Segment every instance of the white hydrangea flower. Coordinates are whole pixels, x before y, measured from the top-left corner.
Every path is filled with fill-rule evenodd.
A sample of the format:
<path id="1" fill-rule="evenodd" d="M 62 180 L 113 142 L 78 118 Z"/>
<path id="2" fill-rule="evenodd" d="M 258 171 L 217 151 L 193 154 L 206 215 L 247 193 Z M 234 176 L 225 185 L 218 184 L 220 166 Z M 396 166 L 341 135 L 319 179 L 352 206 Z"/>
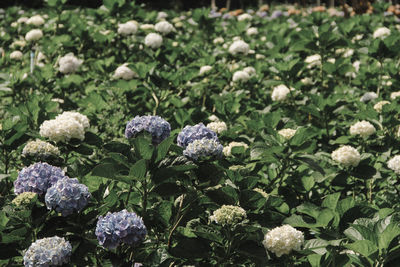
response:
<path id="1" fill-rule="evenodd" d="M 233 76 L 232 79 L 233 82 L 240 82 L 238 81 L 244 82 L 248 81 L 250 79 L 250 75 L 247 72 L 243 71 L 236 71 Z"/>
<path id="2" fill-rule="evenodd" d="M 154 25 L 152 24 L 142 24 L 140 27 L 141 30 L 150 30 L 154 29 Z"/>
<path id="3" fill-rule="evenodd" d="M 47 142 L 38 139 L 35 141 L 29 141 L 25 146 L 22 152 L 23 157 L 24 156 L 48 156 L 52 155 L 55 156 L 59 156 L 60 152 L 58 148 Z"/>
<path id="4" fill-rule="evenodd" d="M 245 55 L 247 55 L 249 52 L 250 48 L 248 44 L 242 40 L 235 40 L 230 46 L 228 50 L 230 54 L 235 55 L 241 53 Z"/>
<path id="5" fill-rule="evenodd" d="M 175 30 L 173 26 L 173 25 L 166 21 L 161 21 L 156 24 L 155 25 L 154 29 L 159 32 L 165 35 L 170 33 L 171 32 Z"/>
<path id="6" fill-rule="evenodd" d="M 266 57 L 264 55 L 260 54 L 256 54 L 256 59 L 263 59 Z"/>
<path id="7" fill-rule="evenodd" d="M 379 113 L 383 112 L 382 111 L 383 106 L 387 104 L 391 104 L 390 103 L 389 101 L 379 101 L 379 102 L 375 104 L 373 108 Z"/>
<path id="8" fill-rule="evenodd" d="M 360 67 L 361 63 L 358 59 L 357 61 L 356 61 L 352 64 L 356 71 L 357 72 L 359 72 Z"/>
<path id="9" fill-rule="evenodd" d="M 22 17 L 18 19 L 17 22 L 18 24 L 27 23 L 28 19 L 27 17 Z"/>
<path id="10" fill-rule="evenodd" d="M 228 205 L 223 205 L 222 207 L 214 211 L 212 216 L 210 216 L 210 220 L 216 222 L 216 223 L 224 226 L 227 225 L 233 225 L 239 223 L 245 219 L 247 217 L 246 212 L 244 209 L 238 206 Z"/>
<path id="11" fill-rule="evenodd" d="M 291 139 L 295 134 L 297 130 L 288 128 L 287 129 L 283 129 L 279 131 L 278 130 L 278 134 L 279 134 L 287 140 Z"/>
<path id="12" fill-rule="evenodd" d="M 229 143 L 229 145 L 224 147 L 223 150 L 223 154 L 226 156 L 232 156 L 232 148 L 235 147 L 244 147 L 245 150 L 248 149 L 248 145 L 246 143 L 242 142 L 238 142 L 232 141 L 234 142 Z"/>
<path id="13" fill-rule="evenodd" d="M 211 130 L 218 134 L 223 132 L 227 130 L 227 126 L 225 122 L 219 121 L 214 122 L 208 123 L 206 127 Z"/>
<path id="14" fill-rule="evenodd" d="M 156 33 L 149 33 L 145 38 L 145 45 L 153 49 L 157 49 L 157 48 L 161 47 L 163 40 L 162 36 Z"/>
<path id="15" fill-rule="evenodd" d="M 369 122 L 364 120 L 359 122 L 358 122 L 351 126 L 350 129 L 350 134 L 353 135 L 359 135 L 362 137 L 367 137 L 375 133 L 376 131 L 375 127 Z"/>
<path id="16" fill-rule="evenodd" d="M 224 42 L 224 38 L 222 37 L 218 37 L 214 39 L 213 42 L 215 44 L 223 44 Z"/>
<path id="17" fill-rule="evenodd" d="M 256 71 L 254 67 L 248 66 L 250 67 L 246 67 L 242 70 L 247 73 L 251 76 L 255 75 L 256 73 Z"/>
<path id="18" fill-rule="evenodd" d="M 373 38 L 376 39 L 378 38 L 383 39 L 390 35 L 391 33 L 390 29 L 389 29 L 385 27 L 381 27 L 377 29 L 376 29 L 373 34 Z"/>
<path id="19" fill-rule="evenodd" d="M 288 95 L 289 95 L 290 91 L 290 89 L 285 85 L 281 84 L 273 88 L 273 93 L 272 91 L 271 97 L 273 101 L 282 101 L 286 100 Z"/>
<path id="20" fill-rule="evenodd" d="M 393 170 L 396 174 L 400 174 L 400 155 L 397 155 L 395 156 L 391 159 L 389 160 L 387 164 L 389 168 Z"/>
<path id="21" fill-rule="evenodd" d="M 208 119 L 213 122 L 219 121 L 219 118 L 215 115 L 211 115 L 211 117 L 210 115 Z"/>
<path id="22" fill-rule="evenodd" d="M 251 20 L 253 17 L 249 14 L 245 13 L 243 14 L 242 14 L 237 17 L 238 21 Z"/>
<path id="23" fill-rule="evenodd" d="M 165 12 L 163 11 L 159 11 L 161 12 L 158 12 L 157 16 L 157 20 L 162 20 L 167 18 L 168 16 L 169 15 Z"/>
<path id="24" fill-rule="evenodd" d="M 268 193 L 266 193 L 263 189 L 259 188 L 254 188 L 253 191 L 260 193 L 264 198 L 268 198 L 268 196 L 269 198 Z"/>
<path id="25" fill-rule="evenodd" d="M 132 79 L 138 77 L 138 75 L 128 67 L 128 63 L 126 63 L 120 66 L 116 69 L 114 74 L 113 77 L 117 79 L 131 80 Z"/>
<path id="26" fill-rule="evenodd" d="M 341 49 L 337 49 L 335 52 L 338 56 L 338 54 L 342 54 L 342 57 L 347 58 L 347 57 L 351 57 L 354 53 L 354 49 L 346 48 L 339 48 Z"/>
<path id="27" fill-rule="evenodd" d="M 25 36 L 26 41 L 36 41 L 42 38 L 43 36 L 43 32 L 39 29 L 34 29 L 30 31 L 25 35 Z"/>
<path id="28" fill-rule="evenodd" d="M 246 30 L 246 35 L 250 36 L 257 35 L 258 33 L 258 28 L 254 27 L 251 27 Z"/>
<path id="29" fill-rule="evenodd" d="M 331 156 L 333 160 L 341 164 L 346 167 L 352 166 L 354 167 L 358 166 L 359 163 L 361 159 L 361 157 L 357 149 L 347 145 L 346 145 L 339 148 L 332 152 Z"/>
<path id="30" fill-rule="evenodd" d="M 319 54 L 315 54 L 315 55 L 308 56 L 305 60 L 305 63 L 308 63 L 307 68 L 310 69 L 316 66 L 320 66 L 321 64 L 321 56 Z"/>
<path id="31" fill-rule="evenodd" d="M 400 91 L 396 91 L 398 92 L 392 92 L 390 96 L 391 99 L 395 99 L 400 96 Z"/>
<path id="32" fill-rule="evenodd" d="M 137 32 L 138 28 L 137 24 L 133 21 L 128 21 L 128 22 L 120 24 L 118 24 L 118 34 L 125 36 L 129 35 L 134 34 Z"/>
<path id="33" fill-rule="evenodd" d="M 305 85 L 312 85 L 313 83 L 312 79 L 310 77 L 306 77 L 302 79 L 301 78 L 301 82 Z"/>
<path id="34" fill-rule="evenodd" d="M 375 92 L 368 92 L 364 94 L 360 99 L 361 102 L 367 102 L 371 100 L 373 100 L 379 97 L 378 96 Z"/>
<path id="35" fill-rule="evenodd" d="M 13 51 L 10 55 L 10 59 L 17 60 L 21 60 L 23 56 L 22 52 L 17 50 L 18 51 Z"/>
<path id="36" fill-rule="evenodd" d="M 66 111 L 57 116 L 56 119 L 61 119 L 61 120 L 65 119 L 69 119 L 71 118 L 77 121 L 82 125 L 85 130 L 89 128 L 90 127 L 90 123 L 89 120 L 87 116 L 79 113 L 79 112 L 70 111 Z"/>
<path id="37" fill-rule="evenodd" d="M 10 47 L 13 48 L 17 47 L 21 47 L 21 48 L 26 46 L 26 41 L 24 40 L 17 40 L 13 42 Z"/>
<path id="38" fill-rule="evenodd" d="M 69 53 L 59 59 L 59 71 L 62 73 L 67 74 L 75 72 L 80 66 L 83 62 L 83 60 L 76 58 L 73 53 Z"/>
<path id="39" fill-rule="evenodd" d="M 297 230 L 289 225 L 283 225 L 283 226 L 275 228 L 271 230 L 266 234 L 262 243 L 266 249 L 276 254 L 277 257 L 280 257 L 285 254 L 289 254 L 293 250 L 299 251 L 301 247 L 304 242 L 304 236 L 302 232 Z"/>
<path id="40" fill-rule="evenodd" d="M 208 65 L 204 65 L 206 66 L 202 66 L 200 69 L 199 74 L 200 76 L 212 70 L 212 67 Z"/>
<path id="41" fill-rule="evenodd" d="M 45 21 L 40 15 L 36 15 L 31 17 L 25 22 L 28 24 L 38 26 L 42 25 L 46 22 Z"/>

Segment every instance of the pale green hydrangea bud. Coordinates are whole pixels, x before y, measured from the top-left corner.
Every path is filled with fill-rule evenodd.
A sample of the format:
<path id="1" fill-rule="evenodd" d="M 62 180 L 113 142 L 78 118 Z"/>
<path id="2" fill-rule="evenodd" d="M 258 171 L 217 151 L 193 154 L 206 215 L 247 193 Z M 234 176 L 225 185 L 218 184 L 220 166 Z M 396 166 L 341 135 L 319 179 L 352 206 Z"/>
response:
<path id="1" fill-rule="evenodd" d="M 22 152 L 23 157 L 24 156 L 35 156 L 42 157 L 55 156 L 59 156 L 60 152 L 58 148 L 47 142 L 37 139 L 39 140 L 33 141 L 31 141 L 26 144 Z"/>
<path id="2" fill-rule="evenodd" d="M 26 206 L 32 203 L 32 201 L 36 198 L 37 194 L 32 192 L 24 192 L 20 194 L 12 200 L 12 204 L 13 204 L 18 207 L 21 206 Z"/>
<path id="3" fill-rule="evenodd" d="M 215 221 L 216 223 L 224 226 L 225 225 L 233 225 L 239 223 L 244 220 L 247 216 L 246 215 L 246 211 L 242 208 L 238 206 L 228 205 L 223 205 L 223 206 L 215 211 L 214 212 L 212 216 L 210 217 L 211 221 Z"/>

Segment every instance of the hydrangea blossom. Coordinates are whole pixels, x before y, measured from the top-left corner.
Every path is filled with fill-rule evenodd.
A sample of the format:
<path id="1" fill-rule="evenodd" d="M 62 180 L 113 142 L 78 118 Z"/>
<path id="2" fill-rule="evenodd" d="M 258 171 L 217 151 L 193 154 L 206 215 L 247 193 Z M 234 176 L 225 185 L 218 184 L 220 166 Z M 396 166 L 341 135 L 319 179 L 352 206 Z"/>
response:
<path id="1" fill-rule="evenodd" d="M 145 38 L 145 45 L 153 49 L 157 49 L 157 48 L 161 47 L 163 40 L 162 36 L 156 33 L 149 33 Z"/>
<path id="2" fill-rule="evenodd" d="M 227 130 L 227 126 L 225 122 L 220 121 L 216 121 L 214 122 L 208 123 L 206 127 L 215 132 L 219 134 Z"/>
<path id="3" fill-rule="evenodd" d="M 369 122 L 364 120 L 359 122 L 358 122 L 351 126 L 350 129 L 350 134 L 353 135 L 359 135 L 362 137 L 367 137 L 375 133 L 376 131 L 375 127 Z"/>
<path id="4" fill-rule="evenodd" d="M 50 156 L 59 156 L 60 152 L 58 148 L 47 142 L 38 139 L 35 141 L 31 141 L 26 144 L 22 152 L 23 157 L 24 156 L 32 156 L 42 158 L 46 158 Z"/>
<path id="5" fill-rule="evenodd" d="M 60 213 L 64 216 L 67 216 L 71 214 L 75 211 L 79 212 L 86 206 L 91 195 L 87 188 L 84 184 L 80 184 L 76 178 L 72 178 L 65 177 L 50 187 L 47 191 L 45 197 L 45 201 L 46 205 L 49 210 L 55 210 Z"/>
<path id="6" fill-rule="evenodd" d="M 100 244 L 101 245 L 106 248 L 113 249 L 120 245 L 120 243 L 125 243 L 131 245 L 137 245 L 144 240 L 147 233 L 146 228 L 141 217 L 137 216 L 134 212 L 129 212 L 125 209 L 121 211 L 113 213 L 107 213 L 105 217 L 100 216 L 98 220 L 96 228 L 95 233 Z"/>
<path id="7" fill-rule="evenodd" d="M 229 49 L 229 53 L 233 55 L 240 54 L 240 53 L 246 55 L 249 53 L 250 48 L 248 44 L 242 40 L 236 40 L 230 45 Z"/>
<path id="8" fill-rule="evenodd" d="M 400 155 L 397 155 L 390 159 L 387 163 L 388 167 L 394 171 L 395 171 L 396 174 L 400 174 Z"/>
<path id="9" fill-rule="evenodd" d="M 367 102 L 371 100 L 373 100 L 379 97 L 378 96 L 375 92 L 366 92 L 360 99 L 361 102 Z"/>
<path id="10" fill-rule="evenodd" d="M 360 160 L 360 155 L 358 151 L 354 148 L 350 146 L 346 145 L 347 146 L 343 146 L 332 152 L 331 156 L 333 160 L 341 164 L 346 167 L 352 166 L 354 167 L 358 166 L 359 163 L 361 159 Z"/>
<path id="11" fill-rule="evenodd" d="M 218 140 L 214 139 L 203 138 L 203 139 L 194 140 L 193 142 L 189 143 L 183 152 L 183 155 L 193 160 L 196 160 L 201 159 L 207 157 L 221 157 L 223 149 L 223 147 L 219 142 Z"/>
<path id="12" fill-rule="evenodd" d="M 384 105 L 389 104 L 391 103 L 388 101 L 379 101 L 379 102 L 375 104 L 373 108 L 379 113 L 381 113 Z"/>
<path id="13" fill-rule="evenodd" d="M 72 73 L 77 71 L 77 70 L 83 62 L 83 60 L 81 60 L 75 57 L 73 53 L 69 53 L 59 59 L 59 71 L 62 73 L 67 74 Z"/>
<path id="14" fill-rule="evenodd" d="M 244 82 L 248 81 L 250 79 L 250 75 L 247 72 L 243 71 L 237 71 L 233 74 L 232 81 L 235 82 L 240 82 L 238 81 Z"/>
<path id="15" fill-rule="evenodd" d="M 24 192 L 33 192 L 39 195 L 46 193 L 47 189 L 57 182 L 59 180 L 65 178 L 65 173 L 58 167 L 53 166 L 46 163 L 39 162 L 24 168 L 20 171 L 17 179 L 14 183 L 14 193 L 18 195 Z"/>
<path id="16" fill-rule="evenodd" d="M 250 36 L 255 35 L 259 34 L 258 33 L 258 29 L 255 27 L 251 27 L 246 30 L 246 35 Z"/>
<path id="17" fill-rule="evenodd" d="M 161 21 L 157 23 L 156 22 L 154 29 L 159 32 L 165 35 L 168 34 L 174 30 L 174 29 L 173 25 L 166 21 Z"/>
<path id="18" fill-rule="evenodd" d="M 60 266 L 69 262 L 69 259 L 72 253 L 72 247 L 70 243 L 63 238 L 56 236 L 52 237 L 40 239 L 31 244 L 31 245 L 25 253 L 24 256 L 24 267 L 45 266 Z"/>
<path id="19" fill-rule="evenodd" d="M 309 56 L 305 59 L 305 63 L 308 63 L 307 68 L 309 68 L 309 69 L 314 67 L 315 66 L 320 66 L 321 64 L 321 56 L 319 54 L 316 54 L 314 55 Z"/>
<path id="20" fill-rule="evenodd" d="M 245 72 L 250 76 L 252 76 L 256 74 L 256 71 L 254 67 L 248 66 L 250 67 L 246 67 L 242 70 Z"/>
<path id="21" fill-rule="evenodd" d="M 37 195 L 36 193 L 32 192 L 24 192 L 20 194 L 12 200 L 12 204 L 13 204 L 18 207 L 18 206 L 22 206 L 29 205 L 32 201 Z"/>
<path id="22" fill-rule="evenodd" d="M 196 140 L 203 139 L 203 138 L 212 139 L 218 140 L 217 134 L 213 131 L 205 127 L 203 123 L 199 123 L 199 124 L 192 126 L 185 126 L 182 130 L 178 135 L 177 140 L 178 145 L 184 148 L 185 148 L 189 145 L 188 144 Z"/>
<path id="23" fill-rule="evenodd" d="M 293 250 L 300 250 L 302 245 L 304 242 L 304 236 L 302 232 L 297 230 L 289 225 L 282 225 L 284 226 L 274 228 L 267 233 L 264 238 L 263 243 L 264 247 L 268 250 L 276 254 L 277 258 L 285 254 L 289 254 Z"/>
<path id="24" fill-rule="evenodd" d="M 113 77 L 119 79 L 130 80 L 133 78 L 138 77 L 137 73 L 136 73 L 133 71 L 128 67 L 128 63 L 126 63 L 120 66 L 116 69 L 114 74 Z"/>
<path id="25" fill-rule="evenodd" d="M 42 38 L 43 36 L 43 32 L 39 29 L 34 29 L 30 31 L 25 35 L 25 40 L 29 42 L 30 41 L 36 41 Z"/>
<path id="26" fill-rule="evenodd" d="M 244 147 L 245 151 L 248 147 L 248 145 L 246 143 L 242 142 L 233 142 L 229 143 L 229 145 L 224 147 L 223 150 L 223 154 L 226 156 L 232 156 L 232 148 L 237 147 Z"/>
<path id="27" fill-rule="evenodd" d="M 17 60 L 21 60 L 23 56 L 22 52 L 17 50 L 15 51 L 13 51 L 10 55 L 10 59 Z"/>
<path id="28" fill-rule="evenodd" d="M 295 135 L 296 131 L 295 129 L 286 128 L 288 129 L 283 129 L 279 131 L 278 130 L 278 134 L 279 134 L 287 140 L 291 139 L 291 138 Z"/>
<path id="29" fill-rule="evenodd" d="M 206 66 L 202 66 L 200 69 L 199 74 L 200 76 L 212 70 L 212 67 L 208 65 L 204 65 Z"/>
<path id="30" fill-rule="evenodd" d="M 383 39 L 390 35 L 391 33 L 390 29 L 389 29 L 385 27 L 381 27 L 377 29 L 376 29 L 373 34 L 373 38 L 375 39 L 380 38 L 378 39 Z"/>
<path id="31" fill-rule="evenodd" d="M 150 116 L 137 116 L 126 124 L 125 134 L 126 138 L 131 138 L 136 136 L 139 132 L 144 131 L 149 132 L 152 136 L 152 142 L 155 144 L 159 144 L 170 135 L 171 128 L 169 123 L 165 120 L 158 116 Z"/>
<path id="32" fill-rule="evenodd" d="M 225 226 L 226 225 L 233 225 L 239 223 L 245 219 L 247 215 L 246 216 L 246 211 L 242 208 L 238 206 L 228 205 L 223 205 L 222 207 L 214 211 L 212 216 L 210 216 L 210 219 L 218 224 Z"/>
<path id="33" fill-rule="evenodd" d="M 286 100 L 286 99 L 290 92 L 290 89 L 285 85 L 282 84 L 275 87 L 274 87 L 272 92 L 271 97 L 273 101 L 282 101 Z"/>
<path id="34" fill-rule="evenodd" d="M 397 99 L 395 98 L 400 97 L 400 91 L 396 91 L 398 92 L 392 92 L 390 96 L 391 99 Z"/>
<path id="35" fill-rule="evenodd" d="M 39 26 L 44 24 L 45 22 L 45 21 L 40 15 L 36 15 L 34 16 L 33 16 L 26 20 L 26 24 L 34 25 L 35 26 Z"/>
<path id="36" fill-rule="evenodd" d="M 128 22 L 120 24 L 118 24 L 118 34 L 125 36 L 137 33 L 138 27 L 134 21 L 128 21 Z"/>

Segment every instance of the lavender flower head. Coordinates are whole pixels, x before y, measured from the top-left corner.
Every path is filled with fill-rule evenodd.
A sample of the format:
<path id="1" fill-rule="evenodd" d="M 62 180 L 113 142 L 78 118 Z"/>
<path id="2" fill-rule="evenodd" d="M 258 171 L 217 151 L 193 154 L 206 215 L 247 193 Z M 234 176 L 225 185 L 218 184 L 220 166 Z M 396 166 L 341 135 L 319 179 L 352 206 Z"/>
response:
<path id="1" fill-rule="evenodd" d="M 271 19 L 275 19 L 282 16 L 283 14 L 283 12 L 279 10 L 275 10 L 271 15 Z"/>
<path id="2" fill-rule="evenodd" d="M 169 123 L 165 120 L 158 116 L 136 116 L 135 118 L 128 122 L 126 126 L 125 133 L 126 138 L 130 138 L 134 137 L 143 130 L 149 132 L 152 136 L 152 140 L 153 144 L 159 144 L 170 135 L 171 128 Z"/>
<path id="3" fill-rule="evenodd" d="M 222 15 L 221 13 L 214 10 L 211 10 L 209 14 L 209 18 L 217 18 L 222 16 Z"/>
<path id="4" fill-rule="evenodd" d="M 69 259 L 72 253 L 72 247 L 70 243 L 63 238 L 56 236 L 52 237 L 40 239 L 31 244 L 31 245 L 25 253 L 24 256 L 24 266 L 27 267 L 40 266 L 44 267 L 51 266 L 59 266 L 68 263 Z"/>
<path id="5" fill-rule="evenodd" d="M 217 141 L 218 141 L 218 138 L 216 133 L 205 126 L 204 126 L 203 122 L 193 126 L 185 126 L 182 130 L 178 135 L 177 140 L 178 145 L 184 148 L 185 148 L 191 143 L 196 140 L 202 139 L 204 138 L 209 139 L 213 139 Z"/>
<path id="6" fill-rule="evenodd" d="M 79 212 L 86 206 L 91 195 L 86 185 L 80 184 L 76 178 L 72 178 L 65 177 L 57 182 L 47 190 L 45 197 L 45 201 L 46 205 L 49 210 L 53 210 L 53 209 L 62 214 L 62 216 L 67 216 L 71 214 L 75 211 Z"/>
<path id="7" fill-rule="evenodd" d="M 141 217 L 137 216 L 135 212 L 129 212 L 124 209 L 123 211 L 112 213 L 109 212 L 105 217 L 100 216 L 98 220 L 96 228 L 95 233 L 100 244 L 101 245 L 106 248 L 113 249 L 120 245 L 120 243 L 125 243 L 133 246 L 138 244 L 144 240 L 147 233 L 146 228 Z"/>
<path id="8" fill-rule="evenodd" d="M 195 140 L 189 144 L 183 152 L 183 155 L 193 160 L 203 159 L 207 157 L 221 157 L 223 151 L 223 147 L 219 142 L 218 140 L 212 139 L 202 138 L 204 139 Z"/>
<path id="9" fill-rule="evenodd" d="M 32 192 L 42 195 L 46 193 L 47 189 L 57 182 L 59 180 L 66 177 L 64 172 L 58 167 L 53 166 L 46 163 L 39 162 L 24 168 L 20 171 L 17 179 L 14 183 L 14 192 L 16 195 L 20 194 L 24 192 Z"/>

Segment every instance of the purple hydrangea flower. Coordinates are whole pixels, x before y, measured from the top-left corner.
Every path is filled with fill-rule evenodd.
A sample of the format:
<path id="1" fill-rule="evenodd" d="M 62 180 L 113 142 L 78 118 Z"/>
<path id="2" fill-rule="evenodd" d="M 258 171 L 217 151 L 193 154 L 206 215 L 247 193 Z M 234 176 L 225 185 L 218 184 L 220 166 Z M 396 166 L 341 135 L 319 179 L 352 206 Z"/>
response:
<path id="1" fill-rule="evenodd" d="M 261 18 L 263 18 L 267 16 L 269 14 L 265 11 L 257 11 L 256 14 L 258 16 Z"/>
<path id="2" fill-rule="evenodd" d="M 33 192 L 39 195 L 46 193 L 47 189 L 57 182 L 59 180 L 66 177 L 64 172 L 58 167 L 53 166 L 46 163 L 39 162 L 24 168 L 20 171 L 17 179 L 14 183 L 14 192 L 16 195 L 20 194 L 24 192 Z"/>
<path id="3" fill-rule="evenodd" d="M 91 195 L 86 185 L 80 184 L 76 178 L 72 178 L 65 177 L 56 183 L 48 189 L 45 198 L 45 202 L 48 209 L 51 210 L 53 209 L 62 214 L 62 216 L 67 216 L 71 214 L 75 211 L 79 212 L 86 206 Z"/>
<path id="4" fill-rule="evenodd" d="M 185 126 L 182 130 L 178 135 L 177 140 L 178 145 L 184 148 L 186 148 L 189 144 L 195 140 L 204 139 L 202 138 L 213 139 L 218 140 L 217 134 L 213 131 L 206 127 L 203 123 L 199 123 L 199 124 L 192 126 Z"/>
<path id="5" fill-rule="evenodd" d="M 134 137 L 140 132 L 144 130 L 148 132 L 152 135 L 152 140 L 153 144 L 159 144 L 170 135 L 171 128 L 169 123 L 165 120 L 158 116 L 136 116 L 135 118 L 128 122 L 126 126 L 125 133 L 126 138 Z"/>
<path id="6" fill-rule="evenodd" d="M 222 157 L 223 147 L 218 141 L 219 140 L 211 139 L 204 138 L 202 139 L 192 141 L 194 142 L 189 143 L 185 150 L 183 152 L 184 155 L 189 158 L 193 160 L 196 160 L 208 157 Z"/>
<path id="7" fill-rule="evenodd" d="M 274 19 L 282 16 L 283 14 L 283 12 L 279 10 L 276 10 L 271 14 L 271 18 Z"/>
<path id="8" fill-rule="evenodd" d="M 125 243 L 131 245 L 136 245 L 143 241 L 147 233 L 146 228 L 141 217 L 137 216 L 135 212 L 129 212 L 124 209 L 123 211 L 112 213 L 109 212 L 105 217 L 100 216 L 98 220 L 96 228 L 95 233 L 100 244 L 101 245 L 106 248 L 113 249 L 117 247 L 121 243 Z"/>
<path id="9" fill-rule="evenodd" d="M 222 15 L 221 13 L 214 10 L 211 10 L 209 14 L 209 18 L 217 18 L 222 16 Z"/>
<path id="10" fill-rule="evenodd" d="M 40 239 L 31 244 L 31 245 L 25 253 L 24 256 L 24 266 L 28 267 L 39 266 L 60 266 L 69 262 L 69 258 L 72 253 L 72 247 L 70 243 L 63 238 L 56 236 L 52 237 Z"/>

